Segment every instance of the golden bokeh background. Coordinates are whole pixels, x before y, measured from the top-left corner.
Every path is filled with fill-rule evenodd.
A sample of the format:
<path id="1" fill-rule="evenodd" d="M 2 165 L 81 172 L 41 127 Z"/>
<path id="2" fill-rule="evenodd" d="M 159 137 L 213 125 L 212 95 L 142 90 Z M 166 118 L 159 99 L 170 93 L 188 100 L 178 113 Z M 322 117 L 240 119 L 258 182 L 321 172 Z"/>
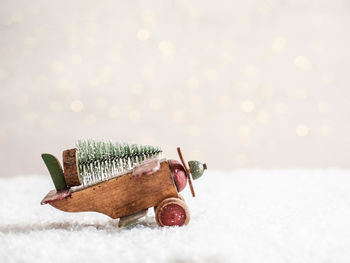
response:
<path id="1" fill-rule="evenodd" d="M 176 146 L 181 145 L 186 159 L 199 159 L 207 162 L 209 169 L 276 168 L 350 168 L 349 156 L 350 144 L 349 100 L 350 38 L 350 5 L 348 1 L 294 1 L 290 0 L 208 1 L 175 0 L 171 1 L 35 1 L 1 0 L 0 20 L 0 142 L 1 176 L 46 173 L 44 165 L 39 157 L 42 152 L 49 152 L 61 157 L 62 150 L 73 147 L 77 138 L 97 138 L 158 145 L 164 149 L 164 157 L 176 158 Z"/>

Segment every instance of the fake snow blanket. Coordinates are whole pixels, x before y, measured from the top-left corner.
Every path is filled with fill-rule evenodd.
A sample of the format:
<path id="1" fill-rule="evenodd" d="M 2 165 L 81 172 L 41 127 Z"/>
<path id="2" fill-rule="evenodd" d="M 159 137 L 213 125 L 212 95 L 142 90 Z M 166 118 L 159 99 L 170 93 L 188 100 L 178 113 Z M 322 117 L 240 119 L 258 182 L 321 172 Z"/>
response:
<path id="1" fill-rule="evenodd" d="M 40 201 L 53 186 L 48 175 L 44 176 L 27 176 L 11 178 L 0 178 L 0 262 L 138 262 L 301 262 L 350 262 L 350 171 L 329 170 L 325 171 L 299 170 L 295 171 L 246 171 L 227 173 L 209 172 L 202 178 L 193 183 L 198 197 L 192 198 L 187 186 L 183 193 L 191 213 L 191 221 L 187 227 L 158 227 L 154 219 L 153 209 L 149 209 L 148 215 L 136 225 L 122 230 L 117 227 L 118 221 L 97 213 L 68 213 L 57 210 L 48 205 L 40 206 Z"/>

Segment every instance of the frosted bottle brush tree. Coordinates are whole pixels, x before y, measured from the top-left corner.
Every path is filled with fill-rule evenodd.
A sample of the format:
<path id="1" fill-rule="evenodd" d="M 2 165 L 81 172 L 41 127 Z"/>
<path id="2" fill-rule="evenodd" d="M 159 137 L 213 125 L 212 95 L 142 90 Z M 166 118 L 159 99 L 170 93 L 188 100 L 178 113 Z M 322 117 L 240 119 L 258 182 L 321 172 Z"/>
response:
<path id="1" fill-rule="evenodd" d="M 124 171 L 132 169 L 136 165 L 147 159 L 159 157 L 162 151 L 159 147 L 147 145 L 130 144 L 106 141 L 80 140 L 76 142 L 77 152 L 77 159 L 80 178 L 84 186 L 87 186 L 110 178 L 116 175 L 123 173 Z"/>

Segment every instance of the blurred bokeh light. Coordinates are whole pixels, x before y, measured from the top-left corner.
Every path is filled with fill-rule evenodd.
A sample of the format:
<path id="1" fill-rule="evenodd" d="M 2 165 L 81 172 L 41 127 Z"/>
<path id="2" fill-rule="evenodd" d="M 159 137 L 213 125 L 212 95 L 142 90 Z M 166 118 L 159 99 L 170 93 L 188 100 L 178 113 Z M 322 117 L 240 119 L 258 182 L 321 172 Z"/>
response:
<path id="1" fill-rule="evenodd" d="M 350 62 L 350 5 L 348 1 L 312 0 L 306 1 L 278 0 L 218 1 L 81 1 L 35 1 L 1 0 L 0 20 L 0 156 L 2 167 L 1 176 L 46 172 L 40 157 L 41 152 L 50 152 L 61 158 L 62 150 L 73 147 L 77 138 L 96 138 L 158 145 L 162 147 L 166 158 L 176 158 L 176 146 L 182 146 L 186 159 L 199 159 L 207 162 L 210 169 L 273 168 L 350 168 L 349 156 L 350 144 L 350 102 L 349 76 Z"/>

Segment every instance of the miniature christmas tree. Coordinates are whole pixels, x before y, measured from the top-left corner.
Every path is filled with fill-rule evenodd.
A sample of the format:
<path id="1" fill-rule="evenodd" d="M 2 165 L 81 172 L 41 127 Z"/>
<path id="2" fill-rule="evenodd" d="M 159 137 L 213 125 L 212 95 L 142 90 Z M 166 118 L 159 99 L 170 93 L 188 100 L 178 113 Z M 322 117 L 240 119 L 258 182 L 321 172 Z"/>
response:
<path id="1" fill-rule="evenodd" d="M 159 157 L 162 151 L 159 147 L 156 147 L 147 145 L 143 145 L 120 143 L 116 143 L 108 141 L 80 140 L 76 143 L 79 174 L 84 187 L 85 187 L 121 174 L 127 170 L 131 169 L 143 161 L 150 158 Z"/>

